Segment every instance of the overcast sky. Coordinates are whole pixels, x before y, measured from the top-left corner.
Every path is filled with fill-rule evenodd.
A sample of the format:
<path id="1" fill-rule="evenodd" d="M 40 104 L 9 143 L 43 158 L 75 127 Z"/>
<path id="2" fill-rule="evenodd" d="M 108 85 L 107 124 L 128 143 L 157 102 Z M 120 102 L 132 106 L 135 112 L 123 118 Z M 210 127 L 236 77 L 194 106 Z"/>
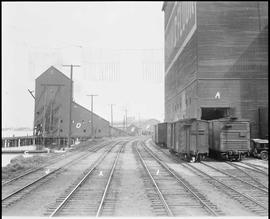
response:
<path id="1" fill-rule="evenodd" d="M 94 98 L 94 112 L 110 121 L 110 109 L 109 104 L 114 103 L 114 120 L 122 120 L 124 115 L 124 107 L 128 108 L 128 115 L 136 118 L 155 118 L 163 121 L 164 113 L 164 65 L 163 54 L 164 40 L 162 2 L 85 2 L 73 3 L 53 2 L 33 3 L 7 2 L 2 4 L 2 127 L 17 127 L 21 126 L 32 127 L 33 123 L 34 101 L 26 89 L 34 90 L 36 78 L 52 65 L 70 77 L 70 69 L 62 66 L 64 64 L 78 64 L 82 67 L 74 69 L 74 97 L 76 102 L 89 109 L 91 101 L 87 94 L 98 94 L 99 96 Z"/>

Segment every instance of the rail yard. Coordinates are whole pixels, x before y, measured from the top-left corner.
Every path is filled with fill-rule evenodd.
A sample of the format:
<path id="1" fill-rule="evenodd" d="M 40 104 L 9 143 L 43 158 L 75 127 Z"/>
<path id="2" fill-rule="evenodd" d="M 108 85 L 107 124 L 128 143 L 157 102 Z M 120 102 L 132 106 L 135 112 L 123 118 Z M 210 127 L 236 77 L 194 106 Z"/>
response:
<path id="1" fill-rule="evenodd" d="M 59 216 L 237 216 L 241 215 L 252 216 L 266 216 L 268 212 L 268 165 L 267 161 L 249 158 L 244 159 L 240 162 L 217 161 L 210 159 L 196 163 L 192 163 L 181 160 L 167 149 L 156 145 L 150 137 L 122 137 L 100 142 L 88 147 L 86 141 L 83 146 L 79 145 L 71 151 L 66 152 L 51 159 L 41 167 L 27 171 L 23 174 L 8 180 L 2 181 L 2 216 L 48 216 L 52 217 Z"/>
<path id="2" fill-rule="evenodd" d="M 9 133 L 2 138 L 2 157 L 7 158 L 2 164 L 2 216 L 69 217 L 131 217 L 135 216 L 146 217 L 222 217 L 226 216 L 257 217 L 267 217 L 269 201 L 268 130 L 268 2 L 260 1 L 241 2 L 166 1 L 145 3 L 133 2 L 115 2 L 27 3 L 5 3 L 4 46 L 4 106 L 2 135 L 5 129 Z M 17 131 L 23 131 L 24 135 L 17 135 Z"/>

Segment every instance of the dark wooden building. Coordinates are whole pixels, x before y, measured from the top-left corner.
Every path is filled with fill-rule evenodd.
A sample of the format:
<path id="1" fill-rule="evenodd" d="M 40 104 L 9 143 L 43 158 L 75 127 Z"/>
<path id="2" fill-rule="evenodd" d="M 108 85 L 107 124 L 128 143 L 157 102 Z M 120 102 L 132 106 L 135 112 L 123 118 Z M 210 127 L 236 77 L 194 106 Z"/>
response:
<path id="1" fill-rule="evenodd" d="M 163 3 L 165 36 L 165 123 L 185 118 L 216 119 L 230 115 L 251 120 L 251 137 L 259 137 L 259 117 L 258 108 L 268 107 L 268 2 L 218 2 L 182 2 L 167 2 Z"/>
<path id="2" fill-rule="evenodd" d="M 35 104 L 34 127 L 34 135 L 49 138 L 67 138 L 69 129 L 69 120 L 70 98 L 70 79 L 54 67 L 53 66 L 48 69 L 36 79 L 35 90 Z M 71 116 L 72 120 L 71 127 L 71 135 L 73 139 L 78 138 L 91 138 L 91 112 L 82 106 L 73 101 L 72 102 L 72 109 Z M 102 137 L 110 135 L 110 129 L 109 122 L 93 112 L 93 131 L 94 137 Z"/>

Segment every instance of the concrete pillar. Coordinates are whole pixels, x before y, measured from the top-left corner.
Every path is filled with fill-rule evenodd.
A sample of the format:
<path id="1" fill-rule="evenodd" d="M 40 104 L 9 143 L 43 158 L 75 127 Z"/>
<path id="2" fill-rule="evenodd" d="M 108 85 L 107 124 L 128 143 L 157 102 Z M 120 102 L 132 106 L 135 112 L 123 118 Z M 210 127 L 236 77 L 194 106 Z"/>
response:
<path id="1" fill-rule="evenodd" d="M 20 147 L 20 141 L 21 139 L 19 137 L 18 142 L 18 147 Z"/>
<path id="2" fill-rule="evenodd" d="M 6 149 L 7 145 L 7 139 L 5 139 L 4 142 L 4 146 Z"/>

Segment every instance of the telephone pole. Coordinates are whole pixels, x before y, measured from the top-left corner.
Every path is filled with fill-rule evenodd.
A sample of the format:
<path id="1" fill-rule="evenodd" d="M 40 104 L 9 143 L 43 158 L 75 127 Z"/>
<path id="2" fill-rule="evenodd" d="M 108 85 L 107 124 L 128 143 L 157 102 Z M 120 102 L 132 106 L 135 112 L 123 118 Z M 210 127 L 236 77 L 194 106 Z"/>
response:
<path id="1" fill-rule="evenodd" d="M 110 134 L 111 138 L 112 136 L 113 130 L 112 132 L 113 124 L 113 106 L 116 104 L 110 104 L 111 108 L 111 122 L 110 127 L 111 125 Z"/>
<path id="2" fill-rule="evenodd" d="M 113 106 L 116 104 L 110 104 L 111 106 L 111 127 L 113 127 Z"/>
<path id="3" fill-rule="evenodd" d="M 98 96 L 99 95 L 95 95 L 91 94 L 86 96 L 91 96 L 91 135 L 92 141 L 94 137 L 93 126 L 93 98 L 94 96 Z"/>
<path id="4" fill-rule="evenodd" d="M 127 132 L 127 123 L 128 125 L 127 116 L 127 108 L 125 108 L 125 129 Z"/>
<path id="5" fill-rule="evenodd" d="M 68 140 L 68 147 L 71 147 L 71 122 L 72 124 L 71 119 L 72 110 L 73 94 L 73 67 L 80 67 L 80 65 L 74 65 L 70 64 L 72 65 L 61 65 L 64 67 L 69 67 L 71 68 L 70 77 L 70 99 L 69 114 L 69 125 Z"/>

